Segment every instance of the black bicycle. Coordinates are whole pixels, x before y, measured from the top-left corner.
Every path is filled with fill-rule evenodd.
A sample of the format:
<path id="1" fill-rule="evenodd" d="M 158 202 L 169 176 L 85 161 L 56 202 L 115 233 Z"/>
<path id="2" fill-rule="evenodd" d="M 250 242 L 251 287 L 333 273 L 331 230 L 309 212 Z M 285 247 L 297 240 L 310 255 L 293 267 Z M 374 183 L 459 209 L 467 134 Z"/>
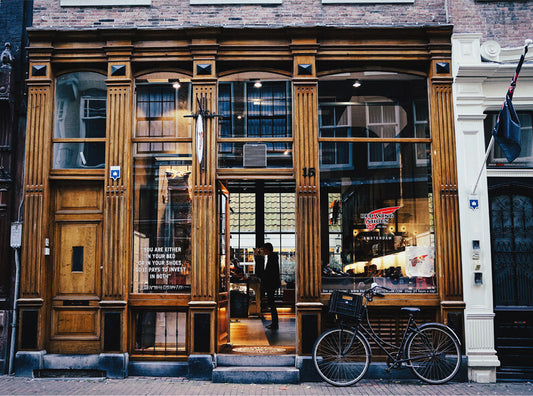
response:
<path id="1" fill-rule="evenodd" d="M 419 308 L 401 308 L 410 315 L 399 346 L 385 341 L 375 333 L 369 321 L 367 305 L 376 296 L 383 297 L 382 291 L 391 289 L 374 284 L 361 295 L 334 291 L 331 296 L 329 310 L 338 318 L 338 327 L 328 330 L 319 336 L 314 345 L 312 357 L 317 371 L 326 382 L 336 386 L 347 386 L 355 384 L 365 376 L 373 356 L 367 336 L 387 355 L 387 370 L 407 367 L 420 379 L 431 384 L 442 384 L 452 379 L 458 372 L 462 360 L 460 342 L 454 331 L 447 326 L 439 323 L 428 323 L 418 326 L 414 318 L 414 313 L 419 312 Z M 344 321 L 352 321 L 354 325 L 348 325 Z"/>

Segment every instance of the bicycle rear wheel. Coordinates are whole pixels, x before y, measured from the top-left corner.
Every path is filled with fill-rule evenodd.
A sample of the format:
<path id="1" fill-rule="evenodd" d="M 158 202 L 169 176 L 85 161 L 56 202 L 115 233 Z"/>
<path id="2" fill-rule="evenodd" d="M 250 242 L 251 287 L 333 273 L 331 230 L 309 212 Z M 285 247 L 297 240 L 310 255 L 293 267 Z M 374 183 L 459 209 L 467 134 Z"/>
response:
<path id="1" fill-rule="evenodd" d="M 429 324 L 421 326 L 418 330 L 411 333 L 406 343 L 406 356 L 409 360 L 410 368 L 413 373 L 419 378 L 424 381 L 431 384 L 442 384 L 453 378 L 457 373 L 461 364 L 461 351 L 459 342 L 451 330 L 446 326 L 439 324 Z"/>
<path id="2" fill-rule="evenodd" d="M 337 328 L 327 331 L 320 336 L 315 343 L 312 356 L 316 368 L 320 376 L 327 382 L 335 386 L 349 386 L 359 381 L 367 373 L 371 358 L 371 352 L 369 344 L 365 337 L 358 332 L 354 335 L 354 331 Z M 353 342 L 350 346 L 350 344 L 353 338 Z"/>

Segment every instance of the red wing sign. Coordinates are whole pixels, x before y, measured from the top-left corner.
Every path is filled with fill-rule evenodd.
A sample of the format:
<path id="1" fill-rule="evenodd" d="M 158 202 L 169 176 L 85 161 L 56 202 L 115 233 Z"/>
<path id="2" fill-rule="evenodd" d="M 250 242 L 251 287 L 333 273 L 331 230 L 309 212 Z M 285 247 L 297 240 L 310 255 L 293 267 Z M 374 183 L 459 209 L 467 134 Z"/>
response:
<path id="1" fill-rule="evenodd" d="M 390 207 L 378 209 L 366 214 L 360 216 L 364 218 L 366 228 L 370 231 L 374 229 L 379 224 L 386 224 L 394 217 L 394 213 L 401 207 L 397 206 L 395 207 Z"/>

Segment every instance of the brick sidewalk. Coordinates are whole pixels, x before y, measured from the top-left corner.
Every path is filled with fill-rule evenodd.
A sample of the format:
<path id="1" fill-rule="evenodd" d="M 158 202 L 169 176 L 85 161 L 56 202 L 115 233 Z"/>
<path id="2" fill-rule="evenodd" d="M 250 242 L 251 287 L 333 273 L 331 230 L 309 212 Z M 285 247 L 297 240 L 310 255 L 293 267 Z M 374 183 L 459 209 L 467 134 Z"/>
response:
<path id="1" fill-rule="evenodd" d="M 415 380 L 411 381 L 362 380 L 353 387 L 337 388 L 324 383 L 305 383 L 297 385 L 229 384 L 218 384 L 206 381 L 192 381 L 182 378 L 131 377 L 119 380 L 101 379 L 36 379 L 8 376 L 0 376 L 0 395 L 156 395 L 313 395 L 439 395 L 533 395 L 533 383 L 506 383 L 486 384 L 454 382 L 438 386 L 431 386 Z"/>

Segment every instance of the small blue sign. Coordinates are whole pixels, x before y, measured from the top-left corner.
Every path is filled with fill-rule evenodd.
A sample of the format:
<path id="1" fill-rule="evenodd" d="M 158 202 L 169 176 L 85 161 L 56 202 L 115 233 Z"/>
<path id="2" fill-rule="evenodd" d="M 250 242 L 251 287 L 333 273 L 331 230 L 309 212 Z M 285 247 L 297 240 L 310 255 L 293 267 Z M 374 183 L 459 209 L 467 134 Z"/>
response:
<path id="1" fill-rule="evenodd" d="M 120 178 L 120 166 L 111 166 L 110 169 L 110 178 L 111 178 L 115 181 Z"/>
<path id="2" fill-rule="evenodd" d="M 479 198 L 476 196 L 471 196 L 469 199 L 469 205 L 470 209 L 475 210 L 477 210 L 479 207 Z"/>

